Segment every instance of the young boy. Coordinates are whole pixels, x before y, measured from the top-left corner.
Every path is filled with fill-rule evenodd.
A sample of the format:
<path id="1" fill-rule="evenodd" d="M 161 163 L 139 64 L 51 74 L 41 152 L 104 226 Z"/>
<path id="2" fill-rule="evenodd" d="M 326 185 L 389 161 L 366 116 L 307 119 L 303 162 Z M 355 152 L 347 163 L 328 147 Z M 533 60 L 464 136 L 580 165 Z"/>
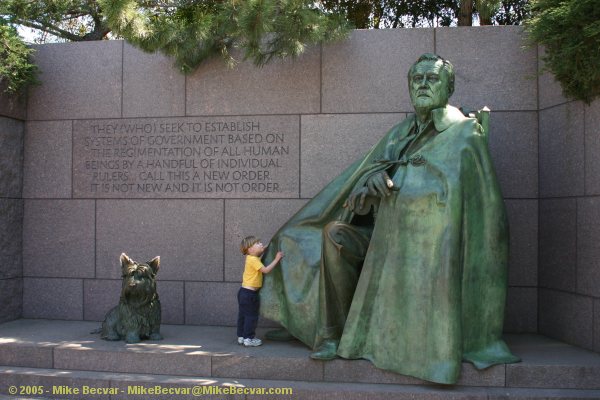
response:
<path id="1" fill-rule="evenodd" d="M 279 251 L 276 255 L 274 260 L 266 268 L 261 261 L 261 257 L 266 248 L 255 236 L 248 236 L 242 240 L 240 247 L 242 254 L 246 255 L 245 266 L 243 277 L 242 285 L 238 293 L 239 312 L 238 317 L 237 328 L 238 344 L 246 346 L 260 346 L 263 342 L 255 336 L 255 331 L 258 321 L 260 306 L 258 292 L 262 286 L 263 274 L 268 274 L 279 262 L 283 256 L 283 252 Z"/>

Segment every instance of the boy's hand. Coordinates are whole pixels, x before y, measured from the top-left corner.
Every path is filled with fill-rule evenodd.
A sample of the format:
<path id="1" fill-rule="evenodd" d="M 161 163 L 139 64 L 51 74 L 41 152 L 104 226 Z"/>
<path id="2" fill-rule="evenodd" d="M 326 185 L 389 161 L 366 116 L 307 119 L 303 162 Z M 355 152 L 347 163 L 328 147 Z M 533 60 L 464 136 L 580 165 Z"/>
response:
<path id="1" fill-rule="evenodd" d="M 275 257 L 276 260 L 279 261 L 284 257 L 284 253 L 282 251 L 278 251 Z"/>

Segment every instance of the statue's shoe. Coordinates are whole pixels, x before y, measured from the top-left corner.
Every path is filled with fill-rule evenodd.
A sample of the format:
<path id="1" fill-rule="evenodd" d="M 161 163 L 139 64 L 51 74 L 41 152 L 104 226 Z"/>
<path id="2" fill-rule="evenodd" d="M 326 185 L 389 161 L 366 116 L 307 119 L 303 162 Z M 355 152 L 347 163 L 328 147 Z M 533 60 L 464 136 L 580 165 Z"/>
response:
<path id="1" fill-rule="evenodd" d="M 282 328 L 282 329 L 271 330 L 271 331 L 265 333 L 265 338 L 269 340 L 278 341 L 290 341 L 294 339 L 294 338 L 287 330 Z"/>
<path id="2" fill-rule="evenodd" d="M 331 360 L 337 358 L 337 352 L 339 341 L 327 339 L 317 348 L 318 349 L 309 356 L 313 359 L 320 360 Z"/>

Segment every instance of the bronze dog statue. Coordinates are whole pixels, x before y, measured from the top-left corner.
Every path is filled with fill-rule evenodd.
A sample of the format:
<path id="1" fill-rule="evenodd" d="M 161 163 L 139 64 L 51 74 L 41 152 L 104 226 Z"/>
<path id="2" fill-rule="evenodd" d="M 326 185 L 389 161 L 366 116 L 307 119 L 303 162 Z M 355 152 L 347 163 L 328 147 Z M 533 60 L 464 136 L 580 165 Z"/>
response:
<path id="1" fill-rule="evenodd" d="M 106 315 L 99 332 L 102 339 L 114 341 L 123 339 L 128 343 L 139 343 L 142 339 L 157 340 L 163 340 L 160 333 L 161 313 L 161 306 L 156 288 L 156 275 L 159 269 L 160 257 L 156 257 L 147 263 L 139 263 L 134 261 L 123 252 L 120 257 L 123 281 L 119 304 L 110 310 Z"/>

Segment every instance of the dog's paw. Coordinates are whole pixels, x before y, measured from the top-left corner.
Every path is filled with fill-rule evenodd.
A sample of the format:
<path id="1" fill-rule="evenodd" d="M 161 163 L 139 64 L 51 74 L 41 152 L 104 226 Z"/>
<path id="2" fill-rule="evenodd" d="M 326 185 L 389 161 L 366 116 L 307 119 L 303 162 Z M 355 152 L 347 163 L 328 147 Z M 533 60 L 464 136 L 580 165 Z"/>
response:
<path id="1" fill-rule="evenodd" d="M 133 344 L 141 342 L 141 340 L 139 334 L 135 333 L 128 333 L 125 339 L 126 343 Z"/>

